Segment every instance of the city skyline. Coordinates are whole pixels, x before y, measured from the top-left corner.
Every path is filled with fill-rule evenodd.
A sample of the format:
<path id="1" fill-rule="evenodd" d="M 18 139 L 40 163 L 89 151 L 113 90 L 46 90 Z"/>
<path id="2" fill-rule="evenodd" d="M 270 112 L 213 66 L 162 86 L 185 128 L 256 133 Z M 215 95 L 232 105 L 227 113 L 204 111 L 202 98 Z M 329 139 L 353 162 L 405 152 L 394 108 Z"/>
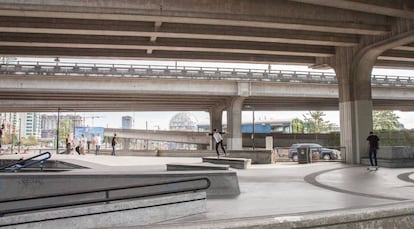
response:
<path id="1" fill-rule="evenodd" d="M 85 118 L 85 124 L 90 126 L 110 128 L 122 128 L 122 116 L 131 116 L 133 121 L 132 127 L 136 129 L 163 130 L 168 130 L 170 120 L 174 115 L 184 111 L 172 111 L 170 112 L 91 112 L 79 113 L 79 115 L 87 117 L 100 116 L 100 118 L 94 118 L 93 123 L 91 118 Z M 291 120 L 295 118 L 303 119 L 303 115 L 307 114 L 310 111 L 255 111 L 255 122 L 274 120 Z M 402 123 L 406 129 L 414 129 L 414 112 L 409 112 L 395 111 L 395 112 L 399 118 L 400 123 Z M 199 124 L 208 124 L 210 120 L 208 112 L 198 111 L 188 112 L 195 116 Z M 339 126 L 339 111 L 321 111 L 325 114 L 324 119 Z M 242 122 L 252 122 L 252 111 L 242 111 Z M 225 112 L 223 113 L 223 123 L 226 123 Z"/>

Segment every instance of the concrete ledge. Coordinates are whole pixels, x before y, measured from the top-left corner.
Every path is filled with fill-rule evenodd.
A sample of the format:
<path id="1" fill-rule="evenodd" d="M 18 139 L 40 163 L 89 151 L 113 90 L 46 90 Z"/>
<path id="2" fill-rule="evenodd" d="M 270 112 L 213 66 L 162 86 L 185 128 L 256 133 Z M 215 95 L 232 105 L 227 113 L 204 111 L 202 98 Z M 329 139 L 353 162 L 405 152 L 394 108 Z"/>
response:
<path id="1" fill-rule="evenodd" d="M 335 210 L 301 213 L 293 213 L 288 215 L 255 217 L 221 220 L 206 222 L 197 222 L 197 228 L 211 228 L 218 229 L 241 228 L 245 229 L 266 228 L 327 228 L 334 229 L 357 228 L 390 228 L 409 229 L 414 228 L 414 202 L 401 202 L 394 204 L 380 205 L 367 208 L 353 209 Z M 141 227 L 143 229 L 147 228 L 184 229 L 194 228 L 194 223 L 181 223 L 175 224 L 154 225 Z"/>
<path id="2" fill-rule="evenodd" d="M 176 163 L 172 164 L 168 164 L 166 165 L 167 169 L 167 171 L 185 171 L 192 170 L 190 171 L 199 170 L 229 170 L 230 165 L 223 165 L 208 163 L 203 163 L 185 164 L 181 164 Z"/>
<path id="3" fill-rule="evenodd" d="M 378 166 L 382 167 L 391 168 L 410 168 L 414 167 L 414 159 L 389 159 L 377 158 Z M 369 158 L 361 158 L 361 164 L 366 165 L 370 165 L 370 161 Z"/>
<path id="4" fill-rule="evenodd" d="M 0 200 L 20 199 L 25 197 L 40 196 L 47 196 L 59 193 L 72 193 L 107 188 L 113 188 L 125 186 L 150 184 L 180 180 L 191 178 L 207 177 L 211 181 L 211 186 L 206 191 L 208 197 L 220 198 L 236 196 L 240 194 L 239 182 L 235 171 L 223 170 L 193 171 L 178 171 L 148 172 L 142 173 L 116 171 L 118 172 L 104 171 L 96 172 L 85 170 L 85 172 L 73 173 L 69 172 L 53 173 L 6 173 L 0 175 Z M 127 195 L 131 192 L 135 195 L 154 192 L 158 192 L 161 188 L 166 191 L 174 189 L 194 187 L 194 183 L 187 182 L 179 185 L 154 186 L 142 189 L 134 189 L 126 191 L 117 191 L 111 194 L 111 198 L 117 195 Z M 3 203 L 0 205 L 0 209 L 12 209 L 20 207 L 24 204 L 25 207 L 39 205 L 38 200 L 28 200 L 23 203 Z M 62 202 L 69 202 L 73 200 L 73 197 L 61 197 L 40 200 L 43 205 L 56 203 L 56 201 Z M 104 196 L 104 192 L 100 193 L 94 193 L 77 196 L 81 200 L 94 199 Z"/>
<path id="5" fill-rule="evenodd" d="M 221 158 L 215 157 L 203 157 L 202 160 L 203 162 L 207 162 L 215 164 L 223 164 L 228 165 L 233 168 L 242 169 L 246 169 L 251 166 L 251 159 L 242 158 L 238 158 L 220 157 Z"/>
<path id="6" fill-rule="evenodd" d="M 414 147 L 406 146 L 384 146 L 379 149 L 377 153 L 377 157 L 378 165 L 381 167 L 396 168 L 409 168 L 414 167 Z M 361 164 L 366 165 L 370 165 L 369 157 L 365 157 L 361 158 Z"/>
<path id="7" fill-rule="evenodd" d="M 66 228 L 88 228 L 119 227 L 147 225 L 191 215 L 206 212 L 206 192 L 192 193 L 178 194 L 159 197 L 147 198 L 136 200 L 129 200 L 125 202 L 120 202 L 90 206 L 62 209 L 58 210 L 54 209 L 49 211 L 37 212 L 11 216 L 0 217 L 0 228 L 40 228 L 49 229 L 62 228 L 62 224 Z"/>
<path id="8" fill-rule="evenodd" d="M 231 157 L 234 158 L 247 158 L 251 159 L 251 163 L 254 164 L 272 164 L 276 163 L 276 156 L 274 151 L 272 150 L 232 150 L 228 152 Z"/>

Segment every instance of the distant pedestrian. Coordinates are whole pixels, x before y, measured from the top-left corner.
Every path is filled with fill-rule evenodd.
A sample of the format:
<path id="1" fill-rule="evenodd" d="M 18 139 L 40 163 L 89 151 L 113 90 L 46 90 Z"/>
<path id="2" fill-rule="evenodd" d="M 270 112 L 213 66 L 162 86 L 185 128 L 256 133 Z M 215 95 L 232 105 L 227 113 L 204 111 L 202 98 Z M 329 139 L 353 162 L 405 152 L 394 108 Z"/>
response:
<path id="1" fill-rule="evenodd" d="M 72 149 L 72 142 L 71 135 L 69 132 L 66 138 L 66 153 L 69 154 L 70 154 L 70 153 Z"/>
<path id="2" fill-rule="evenodd" d="M 87 143 L 87 139 L 85 134 L 83 134 L 81 135 L 80 144 L 80 153 L 81 155 L 85 155 L 85 147 Z"/>
<path id="3" fill-rule="evenodd" d="M 5 128 L 5 126 L 6 125 L 2 124 L 0 130 L 0 151 L 2 147 L 3 136 L 3 132 Z"/>
<path id="4" fill-rule="evenodd" d="M 80 156 L 80 140 L 77 139 L 76 135 L 74 135 L 72 143 L 75 148 L 75 150 Z"/>
<path id="5" fill-rule="evenodd" d="M 220 157 L 220 154 L 218 148 L 220 144 L 222 150 L 223 150 L 225 156 L 227 156 L 227 154 L 223 145 L 223 138 L 221 134 L 225 134 L 222 132 L 220 132 L 216 129 L 214 129 L 213 137 L 216 143 L 216 148 L 215 146 L 216 152 L 218 157 Z"/>
<path id="6" fill-rule="evenodd" d="M 118 142 L 116 133 L 114 133 L 114 135 L 112 139 L 111 146 L 112 144 L 112 151 L 111 155 L 114 156 L 116 155 L 116 146 Z"/>
<path id="7" fill-rule="evenodd" d="M 95 138 L 95 147 L 96 151 L 95 149 L 95 153 L 97 156 L 100 152 L 100 149 L 102 140 L 100 135 L 99 132 Z"/>
<path id="8" fill-rule="evenodd" d="M 377 158 L 377 151 L 379 148 L 379 143 L 380 139 L 371 131 L 369 134 L 368 138 L 367 136 L 369 155 L 371 168 L 376 170 L 378 169 Z"/>

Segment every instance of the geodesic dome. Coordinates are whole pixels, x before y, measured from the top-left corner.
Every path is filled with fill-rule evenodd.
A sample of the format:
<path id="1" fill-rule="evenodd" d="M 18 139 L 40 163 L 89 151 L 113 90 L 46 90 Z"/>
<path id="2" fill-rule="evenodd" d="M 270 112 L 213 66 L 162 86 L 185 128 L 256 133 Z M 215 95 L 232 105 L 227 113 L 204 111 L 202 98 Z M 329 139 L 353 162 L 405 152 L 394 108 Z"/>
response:
<path id="1" fill-rule="evenodd" d="M 190 113 L 185 112 L 181 112 L 172 117 L 169 124 L 169 129 L 172 130 L 179 130 L 196 131 L 197 129 L 197 124 L 198 122 L 194 115 L 193 115 Z"/>

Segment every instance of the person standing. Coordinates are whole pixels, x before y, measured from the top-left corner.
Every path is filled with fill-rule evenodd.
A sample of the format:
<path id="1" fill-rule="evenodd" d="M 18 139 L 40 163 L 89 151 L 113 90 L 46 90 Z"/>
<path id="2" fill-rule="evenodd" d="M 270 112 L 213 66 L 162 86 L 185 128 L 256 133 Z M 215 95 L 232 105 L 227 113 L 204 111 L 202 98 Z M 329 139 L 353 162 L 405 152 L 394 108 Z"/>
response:
<path id="1" fill-rule="evenodd" d="M 71 153 L 72 147 L 72 142 L 71 135 L 69 132 L 66 138 L 66 153 L 69 154 Z"/>
<path id="2" fill-rule="evenodd" d="M 374 169 L 376 170 L 378 169 L 377 158 L 377 151 L 379 148 L 379 143 L 380 139 L 371 131 L 369 134 L 369 136 L 367 137 L 369 153 L 370 163 L 371 166 L 370 169 Z"/>
<path id="3" fill-rule="evenodd" d="M 95 153 L 97 156 L 100 152 L 100 149 L 102 140 L 100 135 L 99 132 L 95 138 Z"/>
<path id="4" fill-rule="evenodd" d="M 86 134 L 82 134 L 80 141 L 80 153 L 81 155 L 85 155 L 85 147 L 87 143 L 87 139 L 85 135 Z"/>
<path id="5" fill-rule="evenodd" d="M 73 145 L 75 150 L 78 154 L 79 156 L 80 154 L 80 142 L 77 138 L 75 134 L 73 137 L 72 144 Z"/>
<path id="6" fill-rule="evenodd" d="M 115 151 L 117 143 L 118 143 L 116 133 L 114 133 L 114 135 L 112 139 L 111 146 L 112 144 L 112 151 L 111 155 L 114 156 L 116 155 L 116 151 Z"/>
<path id="7" fill-rule="evenodd" d="M 3 132 L 5 128 L 5 126 L 6 125 L 2 124 L 0 130 L 0 152 L 2 148 L 3 135 Z"/>
<path id="8" fill-rule="evenodd" d="M 216 150 L 217 156 L 220 157 L 220 154 L 218 148 L 220 144 L 221 148 L 223 151 L 226 157 L 227 155 L 227 154 L 223 145 L 223 138 L 221 134 L 223 133 L 221 132 L 220 132 L 216 129 L 214 129 L 213 137 L 216 143 L 216 148 L 215 146 Z"/>

